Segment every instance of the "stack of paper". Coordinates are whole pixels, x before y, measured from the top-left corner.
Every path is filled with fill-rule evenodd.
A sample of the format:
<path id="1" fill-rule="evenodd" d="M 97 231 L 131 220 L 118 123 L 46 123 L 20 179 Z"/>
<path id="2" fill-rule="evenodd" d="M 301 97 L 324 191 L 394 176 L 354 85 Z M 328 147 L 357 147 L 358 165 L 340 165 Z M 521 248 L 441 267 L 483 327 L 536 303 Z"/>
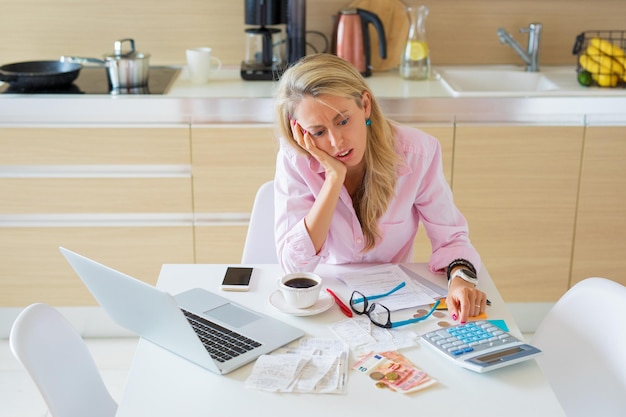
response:
<path id="1" fill-rule="evenodd" d="M 395 311 L 434 303 L 435 299 L 442 296 L 416 279 L 420 275 L 414 274 L 410 277 L 405 270 L 396 264 L 385 264 L 385 265 L 370 267 L 358 271 L 338 274 L 338 278 L 342 281 L 352 290 L 356 290 L 366 296 L 376 295 L 388 292 L 399 284 L 404 282 L 407 286 L 382 299 L 375 300 L 387 307 L 390 311 Z"/>
<path id="2" fill-rule="evenodd" d="M 325 393 L 344 393 L 347 380 L 347 375 L 349 352 L 348 347 L 340 340 L 312 338 L 303 338 L 284 348 L 276 350 L 270 354 L 261 356 L 255 363 L 252 373 L 245 382 L 245 388 L 276 392 Z"/>

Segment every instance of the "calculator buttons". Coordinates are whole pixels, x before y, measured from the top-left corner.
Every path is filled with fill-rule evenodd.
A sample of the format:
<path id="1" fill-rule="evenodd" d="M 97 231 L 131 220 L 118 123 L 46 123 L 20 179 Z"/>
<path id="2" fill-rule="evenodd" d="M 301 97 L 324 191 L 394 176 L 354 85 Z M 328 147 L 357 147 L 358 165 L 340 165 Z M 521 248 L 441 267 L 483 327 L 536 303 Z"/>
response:
<path id="1" fill-rule="evenodd" d="M 513 343 L 519 342 L 508 333 L 485 321 L 478 321 L 454 326 L 441 330 L 431 332 L 424 335 L 424 338 L 434 346 L 448 354 L 457 357 L 465 354 L 472 353 L 493 348 L 495 346 L 502 346 Z"/>

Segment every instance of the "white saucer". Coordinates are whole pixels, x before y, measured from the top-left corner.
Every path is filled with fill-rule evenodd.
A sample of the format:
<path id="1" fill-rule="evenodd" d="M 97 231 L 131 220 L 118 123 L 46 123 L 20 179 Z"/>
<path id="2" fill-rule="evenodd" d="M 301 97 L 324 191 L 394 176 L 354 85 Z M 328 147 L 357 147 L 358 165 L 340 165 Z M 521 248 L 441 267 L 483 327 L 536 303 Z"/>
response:
<path id="1" fill-rule="evenodd" d="M 333 304 L 334 300 L 326 292 L 320 292 L 320 295 L 316 303 L 312 307 L 301 309 L 293 307 L 287 304 L 280 290 L 276 290 L 271 295 L 269 300 L 271 305 L 275 308 L 284 313 L 296 316 L 308 316 L 322 313 L 330 308 Z"/>

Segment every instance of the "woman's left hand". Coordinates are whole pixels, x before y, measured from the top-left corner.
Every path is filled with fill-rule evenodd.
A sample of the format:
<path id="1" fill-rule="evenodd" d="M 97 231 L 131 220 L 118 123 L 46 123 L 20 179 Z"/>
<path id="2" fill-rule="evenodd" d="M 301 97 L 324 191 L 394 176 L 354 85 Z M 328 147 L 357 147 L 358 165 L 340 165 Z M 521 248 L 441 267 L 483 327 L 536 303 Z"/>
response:
<path id="1" fill-rule="evenodd" d="M 449 313 L 454 320 L 458 320 L 462 323 L 465 323 L 469 317 L 477 316 L 486 311 L 487 298 L 485 293 L 475 288 L 474 284 L 467 282 L 460 278 L 454 278 L 450 283 L 446 302 Z"/>

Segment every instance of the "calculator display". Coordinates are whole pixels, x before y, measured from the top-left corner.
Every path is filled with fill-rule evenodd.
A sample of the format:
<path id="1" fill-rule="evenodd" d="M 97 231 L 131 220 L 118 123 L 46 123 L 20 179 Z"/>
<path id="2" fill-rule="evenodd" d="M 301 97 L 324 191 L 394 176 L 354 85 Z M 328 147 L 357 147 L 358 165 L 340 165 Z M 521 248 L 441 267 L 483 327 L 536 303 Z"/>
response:
<path id="1" fill-rule="evenodd" d="M 479 362 L 485 363 L 489 364 L 497 362 L 510 355 L 511 355 L 525 351 L 519 347 L 516 347 L 500 351 L 494 353 L 473 358 L 474 361 Z"/>

